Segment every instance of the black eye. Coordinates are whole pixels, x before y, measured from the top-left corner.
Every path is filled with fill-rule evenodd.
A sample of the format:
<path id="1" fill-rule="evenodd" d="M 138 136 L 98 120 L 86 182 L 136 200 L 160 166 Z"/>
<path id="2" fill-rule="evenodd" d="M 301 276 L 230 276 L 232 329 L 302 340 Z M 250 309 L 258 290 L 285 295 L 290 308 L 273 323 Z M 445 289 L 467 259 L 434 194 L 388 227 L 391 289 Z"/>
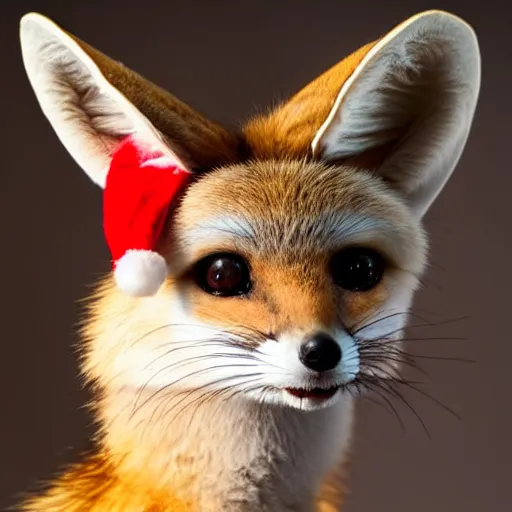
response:
<path id="1" fill-rule="evenodd" d="M 330 269 L 334 282 L 343 289 L 351 291 L 365 291 L 369 290 L 378 284 L 382 277 L 385 266 L 384 258 L 376 252 L 369 249 L 356 247 L 344 249 L 332 257 L 330 264 Z"/>
<path id="2" fill-rule="evenodd" d="M 215 254 L 206 257 L 197 263 L 194 269 L 194 277 L 197 284 L 206 292 L 216 296 L 227 297 L 242 295 L 247 294 L 251 287 L 249 266 L 245 260 L 239 256 L 234 254 Z"/>

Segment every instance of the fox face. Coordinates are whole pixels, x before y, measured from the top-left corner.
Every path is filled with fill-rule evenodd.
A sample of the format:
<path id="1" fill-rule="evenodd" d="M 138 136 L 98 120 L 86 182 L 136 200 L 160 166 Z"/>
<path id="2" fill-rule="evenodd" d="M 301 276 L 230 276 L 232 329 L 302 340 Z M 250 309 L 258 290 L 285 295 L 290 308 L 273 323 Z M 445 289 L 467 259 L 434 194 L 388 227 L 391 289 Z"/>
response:
<path id="1" fill-rule="evenodd" d="M 106 276 L 92 299 L 84 331 L 83 370 L 86 378 L 99 384 L 103 396 L 130 392 L 136 409 L 155 396 L 181 396 L 196 408 L 202 399 L 241 400 L 271 408 L 276 405 L 300 412 L 329 409 L 348 396 L 396 379 L 405 356 L 400 341 L 414 294 L 426 266 L 428 245 L 421 221 L 458 163 L 472 124 L 480 87 L 480 58 L 476 34 L 463 20 L 442 11 L 429 11 L 413 17 L 332 67 L 270 113 L 254 117 L 232 133 L 39 15 L 26 15 L 21 24 L 22 48 L 27 72 L 41 107 L 65 147 L 93 181 L 102 188 L 115 147 L 128 134 L 159 150 L 193 173 L 195 178 L 168 216 L 159 249 L 169 269 L 164 286 L 152 297 L 132 298 L 117 290 L 111 275 Z"/>
<path id="2" fill-rule="evenodd" d="M 376 176 L 347 167 L 290 161 L 274 161 L 222 167 L 203 176 L 188 190 L 174 216 L 164 244 L 170 271 L 168 283 L 149 304 L 127 304 L 128 310 L 118 317 L 123 329 L 142 339 L 122 349 L 123 356 L 109 357 L 102 350 L 114 351 L 108 339 L 115 341 L 127 337 L 101 325 L 98 334 L 107 338 L 95 357 L 100 367 L 93 370 L 100 377 L 118 375 L 119 384 L 150 389 L 169 385 L 181 390 L 207 389 L 214 393 L 228 387 L 260 400 L 286 404 L 303 409 L 329 406 L 344 389 L 379 371 L 390 376 L 400 353 L 391 340 L 399 338 L 409 304 L 424 265 L 426 245 L 422 229 L 395 195 Z M 107 311 L 115 299 L 107 292 L 101 311 Z M 106 360 L 113 367 L 104 369 Z"/>

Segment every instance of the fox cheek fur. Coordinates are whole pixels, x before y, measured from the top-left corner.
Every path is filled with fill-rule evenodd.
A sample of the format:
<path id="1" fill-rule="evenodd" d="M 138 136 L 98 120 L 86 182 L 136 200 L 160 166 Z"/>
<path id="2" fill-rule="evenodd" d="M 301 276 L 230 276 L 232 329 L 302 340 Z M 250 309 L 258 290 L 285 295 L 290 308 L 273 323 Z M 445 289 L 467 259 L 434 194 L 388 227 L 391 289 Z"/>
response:
<path id="1" fill-rule="evenodd" d="M 220 511 L 335 511 L 342 505 L 344 490 L 340 477 L 351 435 L 354 391 L 397 377 L 403 355 L 400 340 L 412 299 L 426 264 L 428 245 L 421 221 L 456 166 L 469 135 L 480 88 L 480 59 L 477 37 L 464 20 L 438 10 L 414 16 L 324 73 L 271 113 L 253 118 L 233 134 L 36 13 L 25 16 L 20 27 L 25 68 L 43 112 L 76 162 L 99 187 L 104 187 L 115 149 L 127 135 L 162 153 L 177 166 L 195 175 L 170 212 L 157 246 L 169 272 L 163 285 L 153 296 L 134 298 L 121 291 L 110 274 L 98 285 L 84 323 L 81 368 L 85 379 L 95 385 L 94 413 L 99 424 L 96 453 L 54 481 L 47 491 L 27 501 L 24 510 L 67 511 L 83 510 Z M 82 481 L 89 491 L 77 494 L 69 481 Z M 101 486 L 93 485 L 101 474 Z"/>

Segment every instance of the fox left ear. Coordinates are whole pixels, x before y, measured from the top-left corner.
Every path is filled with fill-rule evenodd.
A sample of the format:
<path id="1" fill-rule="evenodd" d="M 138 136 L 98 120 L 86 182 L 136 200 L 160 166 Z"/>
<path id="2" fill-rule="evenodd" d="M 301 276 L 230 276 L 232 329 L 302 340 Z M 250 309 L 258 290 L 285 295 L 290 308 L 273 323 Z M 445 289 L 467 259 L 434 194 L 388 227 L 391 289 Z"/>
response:
<path id="1" fill-rule="evenodd" d="M 372 46 L 343 85 L 336 98 L 332 109 L 313 139 L 312 150 L 315 156 L 328 161 L 364 162 L 363 166 L 374 170 L 405 198 L 416 217 L 422 217 L 444 186 L 458 162 L 467 141 L 479 95 L 481 67 L 478 41 L 473 29 L 459 17 L 440 11 L 428 11 L 413 17 L 401 24 Z"/>
<path id="2" fill-rule="evenodd" d="M 270 113 L 250 120 L 244 127 L 244 133 L 256 158 L 302 158 L 313 155 L 316 159 L 373 171 L 378 174 L 406 200 L 415 216 L 422 217 L 443 187 L 458 162 L 467 140 L 479 96 L 481 67 L 478 40 L 472 28 L 460 18 L 445 12 L 433 10 L 421 13 L 403 22 L 380 39 L 362 47 L 315 79 Z"/>

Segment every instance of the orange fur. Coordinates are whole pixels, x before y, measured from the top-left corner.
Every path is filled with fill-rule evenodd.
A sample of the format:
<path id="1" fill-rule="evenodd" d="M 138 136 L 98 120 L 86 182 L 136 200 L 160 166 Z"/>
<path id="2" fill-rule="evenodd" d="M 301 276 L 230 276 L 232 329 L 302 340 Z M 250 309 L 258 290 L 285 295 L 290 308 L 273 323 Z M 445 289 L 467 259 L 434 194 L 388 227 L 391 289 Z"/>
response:
<path id="1" fill-rule="evenodd" d="M 111 84 L 124 94 L 150 121 L 165 137 L 166 141 L 181 158 L 194 168 L 209 168 L 239 160 L 241 155 L 242 147 L 236 135 L 231 133 L 216 123 L 208 119 L 166 91 L 119 63 L 111 59 L 96 49 L 72 35 L 68 33 L 93 60 Z"/>
<path id="2" fill-rule="evenodd" d="M 118 475 L 107 454 L 102 453 L 90 456 L 83 462 L 69 469 L 61 477 L 57 479 L 54 486 L 47 495 L 38 499 L 28 500 L 22 508 L 28 512 L 82 512 L 86 511 L 95 512 L 102 512 L 118 510 L 125 512 L 139 511 L 150 512 L 191 512 L 195 510 L 193 502 L 183 500 L 173 497 L 171 493 L 157 492 L 153 486 L 146 483 L 141 483 L 140 475 Z"/>
<path id="3" fill-rule="evenodd" d="M 176 251 L 175 238 L 201 221 L 204 214 L 227 213 L 226 205 L 236 205 L 236 212 L 258 221 L 270 220 L 273 226 L 288 220 L 287 212 L 282 208 L 283 202 L 294 195 L 298 210 L 306 215 L 321 211 L 322 204 L 333 191 L 338 195 L 340 208 L 350 207 L 367 213 L 372 207 L 372 194 L 376 215 L 387 212 L 389 204 L 382 203 L 378 184 L 364 175 L 356 176 L 349 171 L 333 174 L 321 164 L 312 164 L 306 168 L 294 160 L 276 161 L 284 156 L 301 157 L 307 155 L 307 144 L 332 105 L 332 97 L 372 45 L 367 45 L 310 84 L 270 117 L 251 120 L 244 128 L 246 150 L 252 157 L 271 160 L 246 167 L 236 167 L 207 175 L 195 185 L 183 200 L 174 221 L 178 229 L 169 233 L 170 254 Z M 163 487 L 156 485 L 158 474 L 150 472 L 157 446 L 143 450 L 129 432 L 116 431 L 112 445 L 67 471 L 53 482 L 47 493 L 27 501 L 22 510 L 33 512 L 117 511 L 130 512 L 196 512 L 198 506 L 188 500 L 194 495 L 194 480 L 202 463 L 194 459 L 194 452 L 180 452 L 171 471 L 172 483 Z M 324 296 L 318 293 L 318 286 L 325 278 L 321 270 L 304 278 L 304 264 L 287 265 L 291 248 L 282 247 L 282 242 L 270 231 L 260 250 L 261 257 L 252 263 L 262 287 L 254 300 L 236 304 L 229 300 L 220 303 L 210 296 L 197 293 L 191 295 L 191 304 L 196 318 L 226 326 L 243 324 L 251 329 L 280 331 L 291 326 L 309 331 L 316 325 L 329 325 L 340 306 L 332 302 L 331 285 L 326 283 Z M 80 42 L 112 84 L 125 94 L 173 144 L 178 138 L 182 157 L 188 158 L 193 154 L 194 165 L 210 167 L 239 159 L 240 142 L 221 128 L 208 121 L 174 98 L 85 44 Z M 111 360 L 117 344 L 103 344 L 102 340 L 111 333 L 114 319 L 141 316 L 138 303 L 121 295 L 108 278 L 100 287 L 101 299 L 94 302 L 93 315 L 86 325 L 83 361 L 86 378 L 95 382 L 108 394 L 108 376 L 112 375 Z M 343 500 L 342 475 L 336 466 L 325 478 L 317 499 L 319 512 L 330 512 L 338 509 Z M 361 318 L 383 298 L 382 292 L 376 292 L 370 297 L 350 299 L 346 305 L 353 322 Z M 322 269 L 325 256 L 320 254 L 304 240 L 301 258 L 308 268 Z M 104 398 L 97 400 L 93 408 L 108 436 L 109 404 Z M 151 326 L 165 308 L 165 303 L 155 308 L 152 315 L 129 326 L 142 333 Z M 232 249 L 228 243 L 214 247 L 208 242 L 203 251 Z M 302 173 L 309 182 L 307 196 L 302 193 L 304 183 L 298 177 Z M 201 252 L 197 244 L 193 258 L 200 258 Z M 169 281 L 162 294 L 177 284 Z M 214 502 L 210 510 L 219 512 Z M 283 261 L 271 263 L 276 256 Z M 202 206 L 209 202 L 208 211 Z M 146 468 L 142 474 L 137 468 Z M 243 253 L 243 246 L 236 249 Z"/>
<path id="4" fill-rule="evenodd" d="M 97 456 L 65 473 L 63 477 L 54 481 L 47 494 L 28 502 L 22 510 L 33 512 L 115 511 L 192 512 L 209 510 L 203 502 L 199 508 L 189 501 L 195 494 L 194 481 L 204 462 L 194 459 L 194 451 L 179 452 L 171 467 L 167 467 L 167 460 L 156 461 L 156 454 L 163 446 L 161 440 L 144 448 L 130 431 L 110 430 L 109 421 L 119 413 L 104 395 L 93 406 L 107 439 L 102 458 Z M 253 270 L 261 286 L 251 301 L 226 300 L 219 303 L 215 298 L 201 293 L 190 293 L 190 304 L 196 318 L 222 326 L 241 325 L 251 329 L 281 331 L 291 327 L 311 332 L 316 325 L 330 325 L 337 314 L 355 324 L 377 307 L 387 297 L 382 285 L 366 296 L 351 295 L 333 303 L 332 284 L 328 283 L 323 270 L 325 257 L 305 239 L 298 243 L 303 252 L 296 254 L 270 231 L 259 249 L 261 256 L 253 260 Z M 299 175 L 319 177 L 307 189 L 316 193 L 299 199 L 299 210 L 306 214 L 320 211 L 322 202 L 322 171 L 329 174 L 321 165 L 313 172 L 297 162 L 257 164 L 247 169 L 237 168 L 205 176 L 187 193 L 175 215 L 175 227 L 169 234 L 169 253 L 176 251 L 175 240 L 201 222 L 204 210 L 195 205 L 204 204 L 205 198 L 219 198 L 218 208 L 211 199 L 208 215 L 224 212 L 226 204 L 237 205 L 238 213 L 260 221 L 271 220 L 274 227 L 287 219 L 282 207 L 285 197 L 293 194 L 293 186 L 299 191 L 303 183 Z M 171 278 L 147 312 L 136 300 L 121 295 L 108 277 L 100 287 L 100 296 L 93 301 L 92 315 L 86 323 L 83 361 L 86 378 L 98 385 L 103 394 L 107 394 L 111 376 L 115 374 L 112 364 L 120 335 L 116 326 L 121 319 L 127 324 L 123 331 L 138 333 L 134 338 L 138 339 L 159 322 L 167 306 L 166 296 L 177 284 Z M 376 215 L 390 215 L 395 203 L 380 190 L 378 183 L 364 175 L 355 176 L 349 171 L 329 175 L 330 179 L 338 181 L 324 190 L 338 193 L 340 209 L 352 204 L 352 209 L 362 208 L 368 213 L 374 205 Z M 335 512 L 344 500 L 344 473 L 336 466 L 325 478 L 317 499 L 319 512 Z M 219 242 L 218 247 L 207 245 L 208 250 L 226 250 L 231 248 Z M 200 251 L 186 256 L 187 260 L 199 257 Z M 236 182 L 231 182 L 231 173 L 240 175 Z M 215 503 L 211 503 L 212 512 L 220 512 Z M 160 478 L 166 483 L 161 487 L 155 484 Z M 183 281 L 179 286 L 187 286 L 186 276 L 182 276 Z M 145 468 L 142 481 L 138 468 Z M 243 253 L 243 245 L 235 247 Z M 297 262 L 290 266 L 290 257 Z"/>
<path id="5" fill-rule="evenodd" d="M 333 105 L 333 101 L 344 82 L 349 78 L 363 58 L 377 41 L 364 46 L 353 53 L 328 70 L 302 89 L 288 101 L 267 116 L 260 116 L 248 122 L 244 127 L 244 133 L 256 158 L 300 158 L 309 153 L 309 149 L 314 136 L 324 121 Z"/>
<path id="6" fill-rule="evenodd" d="M 274 373 L 293 374 L 292 362 L 299 364 L 298 345 L 321 329 L 345 332 L 353 344 L 340 349 L 346 356 L 355 346 L 358 357 L 341 361 L 350 367 L 360 355 L 352 330 L 394 300 L 406 309 L 425 264 L 427 245 L 419 217 L 412 214 L 405 191 L 417 192 L 417 181 L 408 176 L 395 187 L 398 165 L 385 176 L 374 172 L 403 141 L 388 133 L 407 138 L 409 125 L 401 114 L 391 128 L 387 101 L 381 101 L 384 131 L 355 133 L 364 140 L 372 135 L 372 144 L 342 161 L 313 155 L 312 141 L 334 106 L 339 91 L 384 38 L 365 45 L 314 80 L 273 112 L 251 119 L 235 134 L 219 126 L 144 78 L 71 35 L 72 42 L 42 21 L 28 20 L 25 51 L 32 78 L 50 120 L 92 178 L 101 184 L 101 167 L 124 134 L 140 129 L 146 120 L 196 176 L 170 216 L 158 249 L 166 258 L 171 275 L 154 297 L 137 299 L 121 294 L 110 274 L 102 280 L 90 301 L 82 332 L 80 371 L 95 393 L 91 408 L 98 425 L 95 449 L 19 506 L 26 512 L 243 512 L 336 512 L 342 507 L 346 492 L 347 445 L 352 427 L 353 403 L 340 382 L 326 384 L 321 390 L 335 389 L 342 395 L 337 404 L 305 413 L 305 397 L 296 398 L 301 406 L 282 407 L 294 394 L 293 384 L 271 383 L 280 405 L 233 396 L 222 400 L 225 388 L 201 395 L 201 355 L 230 361 L 219 374 L 228 380 L 263 347 L 285 367 L 268 363 Z M 193 265 L 203 256 L 222 251 L 235 252 L 249 261 L 253 288 L 248 296 L 220 298 L 204 293 L 193 279 Z M 337 251 L 358 244 L 378 251 L 387 262 L 383 278 L 373 289 L 361 293 L 338 287 L 328 265 Z M 200 353 L 177 361 L 199 365 L 198 377 L 177 385 L 169 375 L 181 375 L 179 365 L 166 367 L 162 361 L 172 350 L 180 350 L 180 342 Z M 307 392 L 319 385 L 315 378 L 297 371 Z M 219 334 L 233 336 L 215 349 L 221 354 L 206 352 Z M 176 333 L 184 321 L 192 321 L 191 340 Z M 114 94 L 108 96 L 110 84 L 135 108 L 136 115 Z M 414 87 L 410 95 L 418 112 L 423 98 Z M 251 333 L 249 337 L 235 337 L 239 326 Z M 68 137 L 70 132 L 81 136 L 74 146 Z M 380 368 L 371 364 L 367 374 L 377 374 Z M 344 369 L 345 375 L 359 375 L 357 370 Z M 411 105 L 398 102 L 400 107 L 409 113 Z M 95 148 L 101 148 L 100 157 L 91 156 Z M 245 352 L 229 352 L 241 344 Z M 207 329 L 217 329 L 213 335 L 204 336 Z M 432 27 L 439 26 L 439 18 L 433 17 Z M 208 361 L 207 371 L 217 368 Z"/>
<path id="7" fill-rule="evenodd" d="M 183 274 L 169 280 L 148 309 L 138 301 L 123 295 L 113 284 L 110 275 L 100 287 L 98 296 L 93 297 L 91 314 L 85 324 L 84 337 L 83 368 L 85 376 L 101 390 L 93 409 L 102 427 L 102 457 L 94 456 L 90 461 L 76 467 L 54 482 L 47 494 L 31 501 L 21 510 L 54 512 L 81 510 L 99 511 L 104 510 L 121 511 L 187 512 L 209 510 L 203 502 L 199 508 L 187 501 L 195 495 L 195 479 L 206 461 L 197 460 L 195 451 L 179 450 L 170 467 L 167 458 L 159 459 L 157 452 L 168 453 L 164 448 L 166 441 L 156 437 L 156 444 L 141 443 L 140 438 L 130 431 L 114 429 L 110 422 L 119 415 L 119 411 L 109 398 L 109 387 L 114 371 L 115 353 L 120 350 L 117 339 L 122 338 L 124 333 L 137 340 L 160 323 L 168 305 L 167 296 L 177 286 L 188 287 L 187 275 Z M 259 284 L 258 291 L 250 301 L 225 300 L 220 302 L 208 295 L 190 290 L 188 297 L 195 318 L 222 326 L 243 325 L 250 329 L 280 332 L 291 327 L 311 333 L 316 325 L 330 325 L 338 314 L 355 325 L 386 299 L 385 282 L 367 295 L 350 294 L 333 302 L 333 285 L 327 281 L 324 270 L 325 256 L 305 239 L 287 248 L 271 231 L 259 247 L 260 257 L 253 259 L 253 272 Z M 302 184 L 301 174 L 321 176 L 322 166 L 312 173 L 310 167 L 291 162 L 286 164 L 257 164 L 247 169 L 235 168 L 206 176 L 189 190 L 175 214 L 174 227 L 167 240 L 170 260 L 176 248 L 176 241 L 201 222 L 204 211 L 194 206 L 203 202 L 205 197 L 221 197 L 218 191 L 226 189 L 217 213 L 225 211 L 222 207 L 229 203 L 232 210 L 259 221 L 270 220 L 273 227 L 287 219 L 281 209 L 285 197 Z M 360 194 L 365 197 L 365 212 L 371 211 L 373 195 L 376 214 L 389 215 L 395 206 L 392 197 L 386 198 L 373 179 L 342 172 L 331 176 L 340 184 L 327 189 L 339 195 L 340 209 L 350 204 L 357 210 Z M 342 465 L 332 469 L 326 478 L 317 498 L 319 512 L 330 512 L 338 509 L 344 495 Z M 321 211 L 322 199 L 319 177 L 317 194 L 299 199 L 302 213 Z M 242 176 L 230 190 L 225 187 L 231 180 L 231 172 L 253 176 L 253 183 Z M 209 250 L 225 250 L 230 247 L 220 243 L 218 247 L 208 245 Z M 185 261 L 196 259 L 202 253 L 185 254 Z M 210 202 L 209 216 L 217 212 L 216 206 Z M 298 244 L 302 250 L 299 254 L 291 252 Z M 211 503 L 211 512 L 218 512 L 217 504 Z M 237 245 L 237 251 L 243 253 L 244 245 Z M 272 179 L 258 178 L 259 173 Z M 312 182 L 308 190 L 316 190 Z M 145 468 L 142 476 L 137 468 Z M 83 483 L 83 487 L 77 487 L 76 481 Z M 122 425 L 129 421 L 127 416 Z"/>
<path id="8" fill-rule="evenodd" d="M 26 501 L 22 510 L 29 512 L 104 512 L 109 511 L 136 512 L 197 512 L 193 501 L 178 499 L 168 492 L 155 492 L 153 485 L 141 485 L 139 475 L 120 478 L 110 466 L 109 458 L 105 455 L 93 455 L 82 463 L 70 468 L 61 478 L 57 479 L 53 488 L 46 496 Z M 316 512 L 338 512 L 343 502 L 346 490 L 339 484 L 345 481 L 345 467 L 339 466 L 327 475 L 318 494 Z"/>

